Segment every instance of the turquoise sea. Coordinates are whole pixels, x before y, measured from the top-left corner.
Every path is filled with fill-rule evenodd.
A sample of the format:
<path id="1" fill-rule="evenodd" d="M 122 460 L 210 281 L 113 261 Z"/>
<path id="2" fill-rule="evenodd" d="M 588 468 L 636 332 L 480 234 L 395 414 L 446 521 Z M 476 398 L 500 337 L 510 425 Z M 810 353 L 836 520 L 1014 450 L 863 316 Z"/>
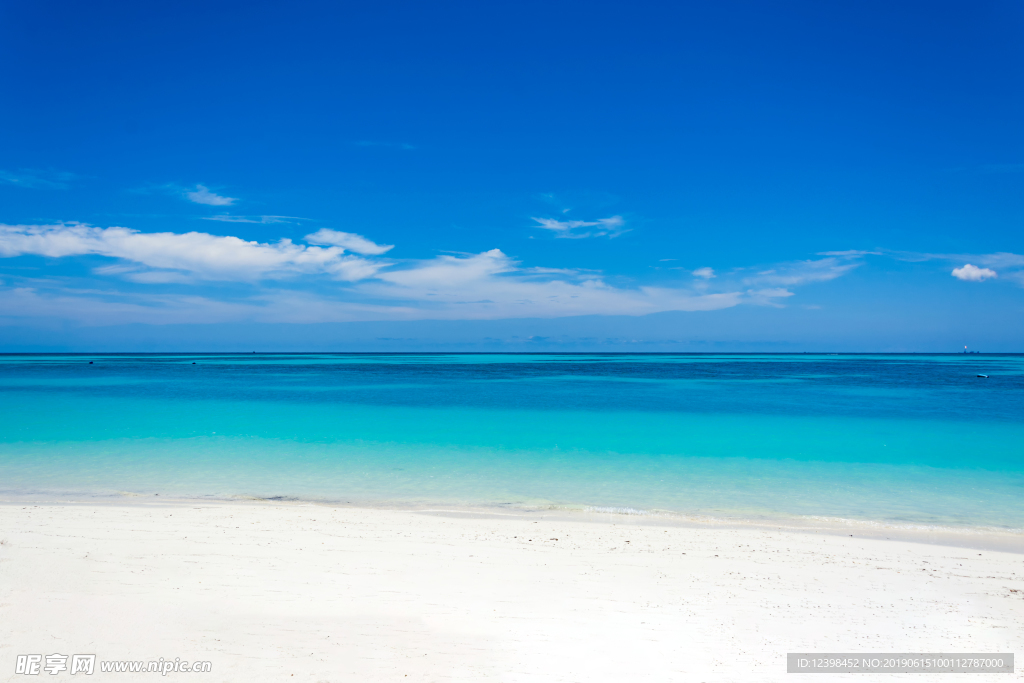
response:
<path id="1" fill-rule="evenodd" d="M 359 504 L 438 504 L 468 506 L 599 508 L 628 512 L 659 511 L 727 518 L 828 517 L 901 523 L 1024 529 L 1024 355 L 375 354 L 198 354 L 194 355 L 0 355 L 0 496 L 62 499 L 133 494 L 145 496 L 299 498 Z"/>

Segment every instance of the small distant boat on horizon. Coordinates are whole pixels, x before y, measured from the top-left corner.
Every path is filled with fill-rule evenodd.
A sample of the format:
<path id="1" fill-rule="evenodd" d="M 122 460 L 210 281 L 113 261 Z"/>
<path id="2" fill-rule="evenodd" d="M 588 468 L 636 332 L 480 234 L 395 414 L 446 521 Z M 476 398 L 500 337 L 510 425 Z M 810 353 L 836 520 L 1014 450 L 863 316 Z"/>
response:
<path id="1" fill-rule="evenodd" d="M 989 376 L 985 374 L 977 374 L 977 377 L 980 378 L 988 378 Z"/>

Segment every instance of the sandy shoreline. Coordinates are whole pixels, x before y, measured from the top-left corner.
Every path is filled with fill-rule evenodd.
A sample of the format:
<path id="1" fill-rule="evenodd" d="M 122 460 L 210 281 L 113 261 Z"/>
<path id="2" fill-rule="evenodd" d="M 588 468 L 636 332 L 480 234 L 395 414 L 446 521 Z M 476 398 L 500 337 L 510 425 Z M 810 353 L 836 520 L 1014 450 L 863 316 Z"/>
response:
<path id="1" fill-rule="evenodd" d="M 0 504 L 0 680 L 26 680 L 13 672 L 16 654 L 95 653 L 99 660 L 211 660 L 211 674 L 167 674 L 220 681 L 479 681 L 703 681 L 784 680 L 786 652 L 1023 652 L 1024 637 L 1024 554 L 870 537 L 859 529 L 854 537 L 796 529 L 727 525 L 689 525 L 618 515 L 511 515 L 342 507 L 302 503 L 163 501 L 158 504 Z M 857 674 L 853 681 L 892 680 L 892 674 Z M 91 680 L 130 680 L 132 675 L 95 673 Z M 1007 540 L 974 538 L 988 549 Z"/>

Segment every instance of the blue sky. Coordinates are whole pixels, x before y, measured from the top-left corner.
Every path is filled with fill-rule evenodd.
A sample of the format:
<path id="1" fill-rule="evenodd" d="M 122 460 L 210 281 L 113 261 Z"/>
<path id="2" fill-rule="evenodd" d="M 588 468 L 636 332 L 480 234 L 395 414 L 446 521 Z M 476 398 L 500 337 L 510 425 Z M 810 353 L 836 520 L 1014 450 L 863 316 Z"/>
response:
<path id="1" fill-rule="evenodd" d="M 1024 351 L 1024 7 L 1011 2 L 425 3 L 167 3 L 11 1 L 0 6 L 0 350 L 741 350 L 980 350 Z"/>

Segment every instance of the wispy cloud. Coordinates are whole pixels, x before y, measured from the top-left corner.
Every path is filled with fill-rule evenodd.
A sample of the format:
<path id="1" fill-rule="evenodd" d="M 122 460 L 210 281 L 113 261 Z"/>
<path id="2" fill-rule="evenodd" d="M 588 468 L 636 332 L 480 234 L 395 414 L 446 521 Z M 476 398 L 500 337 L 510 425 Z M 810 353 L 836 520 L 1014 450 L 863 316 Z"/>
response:
<path id="1" fill-rule="evenodd" d="M 784 306 L 779 302 L 796 294 L 784 288 L 766 288 L 764 289 L 753 289 L 746 292 L 748 302 L 755 305 L 781 307 Z"/>
<path id="2" fill-rule="evenodd" d="M 891 252 L 891 256 L 896 259 L 909 262 L 944 261 L 951 264 L 963 263 L 962 267 L 954 268 L 951 274 L 962 281 L 977 282 L 1001 276 L 1024 285 L 1024 255 L 1008 252 L 997 252 L 984 254 L 970 253 L 947 253 Z"/>
<path id="3" fill-rule="evenodd" d="M 308 220 L 300 217 L 269 215 L 240 215 L 221 214 L 217 215 L 200 217 L 204 220 L 207 220 L 230 223 L 270 224 L 285 223 L 296 223 Z"/>
<path id="4" fill-rule="evenodd" d="M 204 233 L 145 233 L 121 227 L 99 228 L 77 223 L 53 225 L 0 225 L 0 256 L 41 255 L 55 258 L 92 255 L 114 260 L 93 269 L 96 278 L 114 278 L 153 286 L 152 290 L 121 292 L 115 288 L 102 294 L 25 279 L 0 295 L 0 315 L 62 314 L 81 320 L 83 310 L 96 313 L 92 320 L 115 318 L 120 322 L 191 320 L 327 321 L 421 319 L 484 319 L 589 315 L 638 315 L 666 311 L 707 311 L 742 305 L 779 306 L 795 293 L 790 289 L 805 283 L 837 278 L 857 265 L 858 257 L 837 257 L 784 263 L 765 270 L 740 269 L 719 278 L 710 268 L 695 270 L 696 279 L 667 286 L 625 286 L 608 281 L 600 272 L 526 266 L 498 249 L 466 254 L 444 254 L 428 259 L 396 261 L 379 258 L 391 248 L 355 234 L 323 229 L 306 236 L 307 245 L 285 239 L 269 244 Z M 249 295 L 222 301 L 181 293 L 181 285 L 196 287 L 210 279 L 250 283 Z M 176 294 L 159 286 L 174 285 Z"/>
<path id="5" fill-rule="evenodd" d="M 871 255 L 883 255 L 884 252 L 876 250 L 842 250 L 840 251 L 831 251 L 819 252 L 818 255 L 825 256 L 831 256 L 853 258 Z"/>
<path id="6" fill-rule="evenodd" d="M 197 184 L 194 190 L 187 190 L 183 193 L 186 199 L 195 203 L 200 204 L 214 206 L 228 206 L 237 201 L 237 198 L 222 196 L 215 193 L 202 184 Z"/>
<path id="7" fill-rule="evenodd" d="M 179 233 L 145 233 L 122 227 L 99 228 L 77 223 L 50 225 L 0 225 L 0 256 L 8 257 L 27 254 L 55 257 L 97 255 L 124 260 L 145 268 L 134 270 L 128 279 L 153 282 L 155 278 L 179 278 L 185 276 L 195 279 L 252 281 L 265 278 L 282 278 L 305 274 L 325 274 L 340 280 L 355 280 L 370 276 L 382 267 L 382 263 L 372 263 L 360 257 L 344 255 L 345 249 L 336 246 L 327 248 L 294 244 L 291 240 L 284 239 L 272 244 L 246 241 L 234 236 L 220 236 L 197 232 Z M 152 270 L 174 272 L 161 276 L 152 274 Z"/>
<path id="8" fill-rule="evenodd" d="M 398 269 L 382 271 L 375 278 L 356 284 L 355 289 L 374 298 L 414 304 L 422 317 L 461 318 L 551 317 L 598 314 L 638 315 L 669 310 L 687 311 L 708 310 L 731 307 L 743 302 L 746 294 L 738 292 L 701 293 L 681 288 L 665 287 L 624 288 L 610 285 L 598 274 L 571 271 L 544 275 L 522 267 L 519 263 L 496 248 L 482 253 L 459 256 L 443 255 L 431 260 L 412 263 Z"/>
<path id="9" fill-rule="evenodd" d="M 190 185 L 184 185 L 174 182 L 159 184 L 148 184 L 128 190 L 133 193 L 144 194 L 160 193 L 178 197 L 190 202 L 210 206 L 230 206 L 239 200 L 238 198 L 223 196 L 212 190 L 207 186 L 202 184 Z M 243 221 L 227 221 L 231 222 L 245 222 Z"/>
<path id="10" fill-rule="evenodd" d="M 34 189 L 66 189 L 77 176 L 68 172 L 60 172 L 44 170 L 22 169 L 15 171 L 0 170 L 0 183 Z"/>
<path id="11" fill-rule="evenodd" d="M 963 281 L 980 282 L 992 278 L 998 277 L 997 271 L 987 268 L 980 268 L 969 263 L 963 266 L 952 270 L 951 275 L 956 278 Z"/>
<path id="12" fill-rule="evenodd" d="M 715 277 L 715 273 L 713 269 L 709 267 L 702 267 L 691 272 L 696 277 L 703 279 L 708 280 Z"/>
<path id="13" fill-rule="evenodd" d="M 394 245 L 379 245 L 358 234 L 325 229 L 321 229 L 304 237 L 305 241 L 311 244 L 326 245 L 341 247 L 349 251 L 366 255 L 381 255 L 392 249 Z"/>
<path id="14" fill-rule="evenodd" d="M 863 264 L 859 252 L 833 252 L 838 253 L 852 254 L 847 256 L 831 256 L 821 259 L 787 262 L 768 269 L 759 271 L 754 274 L 743 277 L 743 282 L 748 285 L 797 286 L 815 282 L 823 282 L 838 278 Z"/>
<path id="15" fill-rule="evenodd" d="M 625 221 L 622 216 L 616 215 L 607 218 L 603 218 L 592 221 L 574 220 L 561 220 L 550 218 L 532 218 L 540 225 L 536 227 L 554 232 L 557 238 L 574 239 L 580 239 L 590 237 L 605 236 L 613 238 L 626 232 Z"/>
<path id="16" fill-rule="evenodd" d="M 958 256 L 963 257 L 963 260 L 969 259 L 974 260 L 983 265 L 995 268 L 1024 268 L 1024 255 L 1007 252 L 995 252 L 997 253 L 971 255 L 967 254 L 949 255 L 954 257 Z"/>

